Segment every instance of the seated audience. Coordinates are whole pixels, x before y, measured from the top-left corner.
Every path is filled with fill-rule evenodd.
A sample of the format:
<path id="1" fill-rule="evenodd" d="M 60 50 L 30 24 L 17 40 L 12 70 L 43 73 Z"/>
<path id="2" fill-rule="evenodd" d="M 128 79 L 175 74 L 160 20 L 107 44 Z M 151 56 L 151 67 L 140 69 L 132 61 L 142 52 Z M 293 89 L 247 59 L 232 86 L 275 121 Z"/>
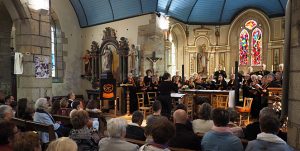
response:
<path id="1" fill-rule="evenodd" d="M 86 111 L 91 112 L 101 113 L 101 110 L 97 108 L 97 104 L 95 100 L 89 100 L 86 107 Z"/>
<path id="2" fill-rule="evenodd" d="M 45 151 L 78 151 L 78 148 L 76 143 L 71 139 L 67 137 L 62 137 L 58 139 L 55 139 L 57 140 L 51 142 L 48 146 L 47 150 Z"/>
<path id="3" fill-rule="evenodd" d="M 65 99 L 67 98 L 63 98 L 59 101 L 60 103 L 60 108 L 57 113 L 59 115 L 65 116 L 69 116 L 70 113 L 72 109 L 68 108 L 67 108 L 69 104 L 68 102 L 69 101 Z"/>
<path id="4" fill-rule="evenodd" d="M 221 108 L 217 108 L 212 111 L 212 117 L 214 124 L 212 130 L 204 134 L 201 144 L 202 148 L 203 151 L 243 151 L 243 146 L 240 139 L 232 134 L 230 128 L 226 126 L 229 122 L 229 112 L 226 110 Z"/>
<path id="5" fill-rule="evenodd" d="M 68 101 L 68 108 L 72 108 L 71 105 L 74 100 L 75 102 L 75 97 L 76 99 L 75 93 L 71 92 L 67 95 Z"/>
<path id="6" fill-rule="evenodd" d="M 247 146 L 246 151 L 256 151 L 267 150 L 274 151 L 272 150 L 281 151 L 292 151 L 293 149 L 289 147 L 289 145 L 283 140 L 279 137 L 277 135 L 278 131 L 279 133 L 280 123 L 278 119 L 278 118 L 271 115 L 272 116 L 268 115 L 261 117 L 259 120 L 261 132 L 262 133 L 258 134 L 256 140 L 250 141 Z"/>
<path id="7" fill-rule="evenodd" d="M 128 138 L 138 140 L 145 141 L 146 137 L 145 139 L 144 129 L 141 127 L 143 120 L 143 114 L 141 112 L 137 111 L 135 111 L 134 113 L 133 111 L 132 118 L 132 123 L 128 124 L 127 128 L 126 129 L 126 138 Z"/>
<path id="8" fill-rule="evenodd" d="M 76 100 L 72 102 L 71 105 L 72 110 L 71 111 L 69 116 L 71 116 L 71 115 L 74 111 L 81 110 L 82 110 L 81 104 L 79 100 Z"/>
<path id="9" fill-rule="evenodd" d="M 229 116 L 230 117 L 229 122 L 227 126 L 231 128 L 230 129 L 234 135 L 241 138 L 242 137 L 244 137 L 243 130 L 241 127 L 236 124 L 237 122 L 238 116 L 239 116 L 237 112 L 232 108 L 228 108 Z"/>
<path id="10" fill-rule="evenodd" d="M 55 130 L 57 135 L 62 136 L 61 129 L 58 129 L 62 126 L 60 124 L 56 123 L 51 114 L 48 113 L 49 107 L 48 102 L 46 98 L 40 98 L 36 101 L 35 106 L 36 113 L 35 111 L 33 119 L 36 122 L 42 123 L 44 124 L 53 125 L 54 129 Z M 48 143 L 49 141 L 49 134 L 45 132 L 41 132 L 40 134 L 40 138 L 43 144 L 44 143 Z"/>
<path id="11" fill-rule="evenodd" d="M 52 105 L 51 108 L 51 112 L 50 113 L 55 115 L 56 113 L 57 115 L 60 109 L 60 101 L 59 100 L 55 100 Z"/>
<path id="12" fill-rule="evenodd" d="M 169 147 L 168 149 L 168 144 L 171 138 L 173 138 L 175 133 L 175 127 L 166 117 L 162 117 L 154 121 L 151 132 L 152 138 L 153 136 L 153 141 L 145 144 L 146 145 L 141 146 L 139 150 L 142 151 L 170 151 Z"/>
<path id="13" fill-rule="evenodd" d="M 201 149 L 200 148 L 200 139 L 197 138 L 197 137 L 192 130 L 187 127 L 186 124 L 188 120 L 188 116 L 186 112 L 187 111 L 181 110 L 183 109 L 178 109 L 173 113 L 173 117 L 175 125 L 175 131 L 176 129 L 175 136 L 175 137 L 170 140 L 169 145 L 170 147 L 183 148 L 197 150 Z"/>
<path id="14" fill-rule="evenodd" d="M 0 120 L 11 120 L 12 117 L 13 119 L 13 112 L 12 108 L 8 105 L 0 105 Z"/>
<path id="15" fill-rule="evenodd" d="M 160 101 L 154 101 L 152 105 L 153 114 L 147 116 L 146 123 L 147 125 L 153 123 L 153 122 L 156 118 L 161 116 L 161 109 L 162 107 Z"/>
<path id="16" fill-rule="evenodd" d="M 71 115 L 71 121 L 73 128 L 70 132 L 70 133 L 69 137 L 75 141 L 77 143 L 78 147 L 78 151 L 83 151 L 87 150 L 92 151 L 96 151 L 98 150 L 98 146 L 97 146 L 100 139 L 100 138 L 96 129 L 92 128 L 92 123 L 89 119 L 89 116 L 87 111 L 83 110 L 75 110 Z"/>
<path id="17" fill-rule="evenodd" d="M 0 151 L 13 151 L 13 141 L 15 136 L 17 136 L 18 132 L 18 130 L 15 124 L 9 121 L 3 120 L 1 121 L 0 122 Z"/>
<path id="18" fill-rule="evenodd" d="M 261 133 L 260 127 L 259 120 L 257 120 L 252 123 L 247 125 L 245 129 L 244 128 L 244 133 L 245 139 L 250 140 L 255 140 L 258 134 Z M 272 116 L 277 117 L 276 113 L 272 108 L 268 107 L 264 107 L 261 111 L 260 109 L 259 118 L 261 118 L 265 116 Z M 279 131 L 279 133 L 277 135 L 284 140 L 286 140 L 286 136 L 283 132 Z"/>
<path id="19" fill-rule="evenodd" d="M 13 150 L 16 151 L 42 151 L 42 150 L 39 137 L 37 133 L 30 131 L 22 133 L 15 137 L 13 145 Z"/>
<path id="20" fill-rule="evenodd" d="M 126 130 L 127 124 L 126 120 L 122 118 L 113 118 L 109 120 L 107 124 L 108 137 L 101 139 L 99 143 L 99 151 L 116 151 L 120 150 L 125 151 L 137 151 L 138 149 L 138 145 L 127 142 L 122 139 L 125 138 L 126 134 Z"/>
<path id="21" fill-rule="evenodd" d="M 180 103 L 180 104 L 177 105 L 175 111 L 179 109 L 181 109 L 185 111 L 186 112 L 187 112 L 187 108 L 185 104 Z M 189 118 L 188 119 L 185 124 L 188 129 L 192 131 L 193 131 L 192 124 Z"/>
<path id="22" fill-rule="evenodd" d="M 194 133 L 198 133 L 202 134 L 208 132 L 213 126 L 213 122 L 210 117 L 212 108 L 210 104 L 206 103 L 203 103 L 200 107 L 198 113 L 198 115 L 199 119 L 193 120 L 192 123 Z"/>

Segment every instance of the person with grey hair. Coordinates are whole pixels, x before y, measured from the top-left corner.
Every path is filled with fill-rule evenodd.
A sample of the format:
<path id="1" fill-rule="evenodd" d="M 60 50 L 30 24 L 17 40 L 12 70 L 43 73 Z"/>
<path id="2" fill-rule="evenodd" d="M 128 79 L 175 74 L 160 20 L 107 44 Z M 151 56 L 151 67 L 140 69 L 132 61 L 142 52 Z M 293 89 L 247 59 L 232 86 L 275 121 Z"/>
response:
<path id="1" fill-rule="evenodd" d="M 0 105 L 0 120 L 5 120 L 9 121 L 13 116 L 13 112 L 12 107 L 11 107 L 8 105 Z"/>
<path id="2" fill-rule="evenodd" d="M 192 124 L 194 133 L 205 133 L 209 131 L 213 126 L 213 121 L 211 120 L 211 116 L 210 116 L 212 108 L 210 104 L 208 103 L 203 103 L 200 107 L 198 113 L 199 119 L 196 119 L 192 121 Z"/>
<path id="3" fill-rule="evenodd" d="M 280 123 L 277 117 L 275 117 L 272 115 L 267 115 L 260 118 L 259 121 L 260 128 L 262 132 L 258 134 L 256 140 L 250 141 L 249 141 L 247 146 L 246 151 L 268 150 L 285 151 L 291 151 L 293 150 L 284 140 L 277 136 L 278 131 L 279 133 Z"/>
<path id="4" fill-rule="evenodd" d="M 125 141 L 122 139 L 126 136 L 126 132 L 127 122 L 125 119 L 121 118 L 113 118 L 109 120 L 107 124 L 107 129 L 109 137 L 104 138 L 100 140 L 99 145 L 99 151 L 113 151 L 117 150 L 128 151 L 137 151 L 139 146 Z"/>
<path id="5" fill-rule="evenodd" d="M 33 119 L 36 123 L 37 122 L 49 125 L 53 125 L 55 131 L 58 132 L 59 132 L 59 127 L 60 129 L 61 125 L 55 122 L 55 121 L 51 115 L 48 111 L 49 109 L 48 110 L 49 105 L 47 99 L 45 98 L 38 98 L 35 104 L 35 111 Z M 48 143 L 49 141 L 49 134 L 41 131 L 40 136 L 42 143 Z"/>
<path id="6" fill-rule="evenodd" d="M 260 110 L 258 120 L 256 120 L 252 123 L 247 125 L 245 129 L 244 128 L 244 133 L 245 139 L 250 140 L 248 141 L 255 140 L 258 134 L 261 133 L 260 124 L 259 119 L 260 119 L 267 116 L 270 117 L 274 117 L 278 118 L 275 111 L 272 108 L 268 107 L 264 107 L 264 108 Z M 286 140 L 286 134 L 285 134 L 280 131 L 278 132 L 280 133 L 276 134 L 284 140 Z"/>

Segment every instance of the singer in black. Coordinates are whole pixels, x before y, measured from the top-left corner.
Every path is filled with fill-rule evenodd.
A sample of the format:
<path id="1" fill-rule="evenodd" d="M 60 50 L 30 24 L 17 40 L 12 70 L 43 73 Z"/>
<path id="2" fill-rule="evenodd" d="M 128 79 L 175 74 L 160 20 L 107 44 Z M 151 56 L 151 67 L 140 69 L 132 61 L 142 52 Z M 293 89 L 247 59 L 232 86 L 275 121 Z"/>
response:
<path id="1" fill-rule="evenodd" d="M 164 73 L 163 78 L 162 76 L 162 81 L 159 85 L 158 89 L 159 93 L 158 100 L 161 102 L 162 106 L 162 115 L 168 117 L 166 118 L 170 118 L 171 114 L 172 105 L 171 92 L 178 92 L 178 88 L 177 84 L 173 83 L 171 80 L 171 75 L 168 73 Z"/>

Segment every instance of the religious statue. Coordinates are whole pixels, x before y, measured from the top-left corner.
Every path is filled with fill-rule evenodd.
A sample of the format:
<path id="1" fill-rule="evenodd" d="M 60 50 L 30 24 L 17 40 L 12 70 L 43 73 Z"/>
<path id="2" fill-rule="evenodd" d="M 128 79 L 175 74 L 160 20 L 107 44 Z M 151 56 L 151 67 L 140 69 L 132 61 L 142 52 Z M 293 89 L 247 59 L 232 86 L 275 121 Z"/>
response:
<path id="1" fill-rule="evenodd" d="M 130 72 L 134 74 L 136 74 L 138 67 L 138 53 L 139 53 L 134 44 L 132 44 L 131 46 L 131 50 L 130 48 L 128 56 L 128 60 L 129 68 L 128 66 L 129 72 Z"/>
<path id="2" fill-rule="evenodd" d="M 209 61 L 207 55 L 206 51 L 205 53 L 206 47 L 206 45 L 204 44 L 200 46 L 197 54 L 197 72 L 200 73 L 206 74 L 207 72 L 207 62 Z"/>
<path id="3" fill-rule="evenodd" d="M 102 72 L 105 73 L 112 73 L 112 72 L 113 56 L 111 48 L 110 48 L 107 46 L 106 45 L 104 51 L 103 49 L 102 58 Z"/>
<path id="4" fill-rule="evenodd" d="M 92 58 L 89 50 L 86 50 L 84 56 L 82 57 L 84 65 L 85 73 L 85 75 L 91 75 L 91 60 Z"/>
<path id="5" fill-rule="evenodd" d="M 91 47 L 91 53 L 96 52 L 99 50 L 99 44 L 95 41 L 93 41 Z"/>

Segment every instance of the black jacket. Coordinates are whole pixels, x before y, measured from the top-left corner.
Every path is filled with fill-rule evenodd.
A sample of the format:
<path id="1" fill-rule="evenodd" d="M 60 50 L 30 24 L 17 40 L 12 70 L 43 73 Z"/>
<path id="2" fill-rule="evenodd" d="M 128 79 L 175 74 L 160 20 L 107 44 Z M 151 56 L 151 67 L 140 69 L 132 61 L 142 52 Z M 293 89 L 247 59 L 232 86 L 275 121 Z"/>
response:
<path id="1" fill-rule="evenodd" d="M 126 129 L 126 138 L 128 138 L 138 140 L 145 141 L 146 139 L 144 132 L 144 129 L 140 127 L 132 125 L 128 125 Z"/>
<path id="2" fill-rule="evenodd" d="M 169 145 L 171 147 L 182 148 L 194 150 L 200 150 L 201 148 L 201 142 L 200 138 L 199 138 L 195 135 L 193 131 L 188 128 L 187 127 L 185 124 L 181 124 L 177 123 L 175 125 L 176 129 L 176 133 L 175 137 L 170 140 Z"/>

